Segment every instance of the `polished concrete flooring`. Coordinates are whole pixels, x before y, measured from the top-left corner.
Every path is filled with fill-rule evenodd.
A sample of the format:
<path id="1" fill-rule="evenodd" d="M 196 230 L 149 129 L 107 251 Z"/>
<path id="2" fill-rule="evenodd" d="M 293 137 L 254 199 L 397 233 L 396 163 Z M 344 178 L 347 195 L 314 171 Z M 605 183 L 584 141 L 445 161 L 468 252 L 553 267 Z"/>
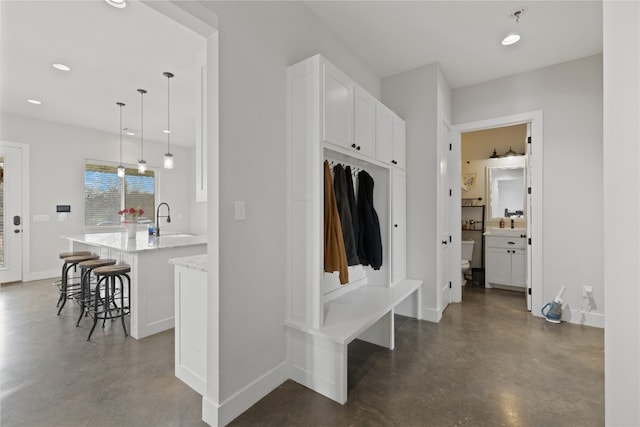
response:
<path id="1" fill-rule="evenodd" d="M 291 381 L 287 381 L 231 423 L 236 426 L 604 426 L 604 355 L 603 330 L 571 324 L 554 325 L 530 315 L 525 308 L 523 294 L 468 286 L 464 289 L 464 303 L 449 305 L 440 324 L 396 317 L 396 351 L 391 351 L 356 340 L 349 347 L 349 401 L 340 405 Z M 90 326 L 87 318 L 78 329 L 74 326 L 78 310 L 74 303 L 59 316 L 55 315 L 56 290 L 46 281 L 1 286 L 0 293 L 0 426 L 201 426 L 201 397 L 173 376 L 173 332 L 169 331 L 138 341 L 124 337 L 120 323 L 104 330 L 98 328 L 91 342 L 85 341 Z"/>

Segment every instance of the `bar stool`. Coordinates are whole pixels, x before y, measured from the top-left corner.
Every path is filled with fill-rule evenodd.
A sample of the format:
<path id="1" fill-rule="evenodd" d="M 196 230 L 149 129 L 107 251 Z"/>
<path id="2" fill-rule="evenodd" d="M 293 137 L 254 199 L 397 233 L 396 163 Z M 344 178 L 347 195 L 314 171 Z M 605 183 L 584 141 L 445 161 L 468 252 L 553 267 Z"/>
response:
<path id="1" fill-rule="evenodd" d="M 81 270 L 80 295 L 79 303 L 81 308 L 81 312 L 76 324 L 78 327 L 80 321 L 85 313 L 85 309 L 91 304 L 92 297 L 91 288 L 91 274 L 94 269 L 100 267 L 117 264 L 115 259 L 90 259 L 92 260 L 83 261 L 78 264 L 78 266 Z"/>
<path id="2" fill-rule="evenodd" d="M 128 336 L 125 323 L 124 317 L 130 313 L 130 299 L 131 281 L 128 274 L 131 270 L 130 266 L 126 264 L 113 265 L 98 267 L 93 269 L 93 274 L 98 278 L 94 293 L 93 311 L 89 310 L 89 314 L 93 317 L 94 322 L 88 337 L 86 341 L 89 341 L 99 319 L 103 320 L 103 328 L 107 319 L 113 320 L 120 317 L 125 335 Z M 116 299 L 118 292 L 120 296 L 120 306 L 118 306 Z M 125 291 L 123 278 L 127 278 L 127 287 Z M 117 286 L 116 279 L 118 279 L 119 285 L 119 290 Z"/>
<path id="3" fill-rule="evenodd" d="M 59 306 L 58 315 L 60 314 L 66 303 L 67 299 L 72 298 L 78 294 L 79 296 L 79 288 L 80 282 L 70 284 L 69 271 L 72 267 L 75 271 L 78 264 L 81 262 L 93 259 L 98 259 L 100 256 L 89 253 L 90 254 L 68 256 L 64 258 L 64 262 L 62 268 L 60 287 L 60 294 L 57 305 Z"/>

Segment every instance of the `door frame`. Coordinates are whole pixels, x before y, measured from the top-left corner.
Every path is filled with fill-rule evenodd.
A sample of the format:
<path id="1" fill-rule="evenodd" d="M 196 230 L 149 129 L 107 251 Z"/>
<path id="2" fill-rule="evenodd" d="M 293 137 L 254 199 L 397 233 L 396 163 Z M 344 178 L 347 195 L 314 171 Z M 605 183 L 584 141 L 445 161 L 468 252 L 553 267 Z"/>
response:
<path id="1" fill-rule="evenodd" d="M 30 275 L 31 268 L 30 267 L 30 149 L 29 144 L 0 140 L 0 146 L 19 149 L 22 151 L 22 164 L 21 168 L 22 190 L 22 251 L 21 276 L 23 282 L 31 280 Z"/>
<path id="2" fill-rule="evenodd" d="M 531 262 L 527 266 L 527 275 L 532 291 L 532 304 L 531 313 L 536 316 L 541 317 L 540 310 L 543 304 L 543 174 L 543 110 L 538 110 L 510 115 L 496 117 L 477 121 L 458 124 L 453 127 L 461 133 L 520 124 L 530 123 L 532 139 L 531 149 L 527 151 L 526 163 L 531 169 L 531 184 L 532 190 L 531 199 L 532 211 L 526 213 L 531 216 L 530 228 L 526 233 L 533 243 L 527 248 L 531 253 Z M 452 186 L 456 188 L 460 186 L 461 177 L 459 175 L 450 177 Z"/>

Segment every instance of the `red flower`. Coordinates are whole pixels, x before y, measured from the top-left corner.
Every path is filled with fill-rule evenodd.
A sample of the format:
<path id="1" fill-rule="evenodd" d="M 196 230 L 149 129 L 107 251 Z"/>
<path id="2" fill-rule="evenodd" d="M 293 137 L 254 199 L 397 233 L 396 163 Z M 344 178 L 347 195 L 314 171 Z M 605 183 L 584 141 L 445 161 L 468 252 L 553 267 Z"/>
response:
<path id="1" fill-rule="evenodd" d="M 129 210 L 129 214 L 134 215 L 136 213 L 136 209 L 134 208 L 130 208 Z"/>
<path id="2" fill-rule="evenodd" d="M 140 208 L 138 214 L 141 215 L 145 214 L 143 213 L 145 212 L 141 209 Z"/>

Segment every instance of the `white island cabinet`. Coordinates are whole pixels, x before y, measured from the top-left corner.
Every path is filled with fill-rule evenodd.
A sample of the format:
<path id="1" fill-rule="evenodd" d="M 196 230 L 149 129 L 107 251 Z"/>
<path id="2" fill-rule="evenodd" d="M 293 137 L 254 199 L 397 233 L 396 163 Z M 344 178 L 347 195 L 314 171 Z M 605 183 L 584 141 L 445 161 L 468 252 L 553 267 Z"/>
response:
<path id="1" fill-rule="evenodd" d="M 175 375 L 189 386 L 202 395 L 206 395 L 207 369 L 207 272 L 208 268 L 207 255 L 169 259 L 170 263 L 175 265 L 175 367 Z"/>
<path id="2" fill-rule="evenodd" d="M 148 235 L 147 231 L 139 231 L 134 239 L 128 239 L 126 233 L 121 232 L 86 234 L 62 236 L 70 241 L 70 251 L 87 250 L 97 254 L 102 258 L 116 259 L 131 266 L 131 301 L 130 334 L 134 339 L 140 339 L 174 327 L 174 295 L 173 266 L 168 263 L 169 259 L 203 254 L 207 252 L 207 237 L 181 234 L 168 234 L 157 237 Z"/>

